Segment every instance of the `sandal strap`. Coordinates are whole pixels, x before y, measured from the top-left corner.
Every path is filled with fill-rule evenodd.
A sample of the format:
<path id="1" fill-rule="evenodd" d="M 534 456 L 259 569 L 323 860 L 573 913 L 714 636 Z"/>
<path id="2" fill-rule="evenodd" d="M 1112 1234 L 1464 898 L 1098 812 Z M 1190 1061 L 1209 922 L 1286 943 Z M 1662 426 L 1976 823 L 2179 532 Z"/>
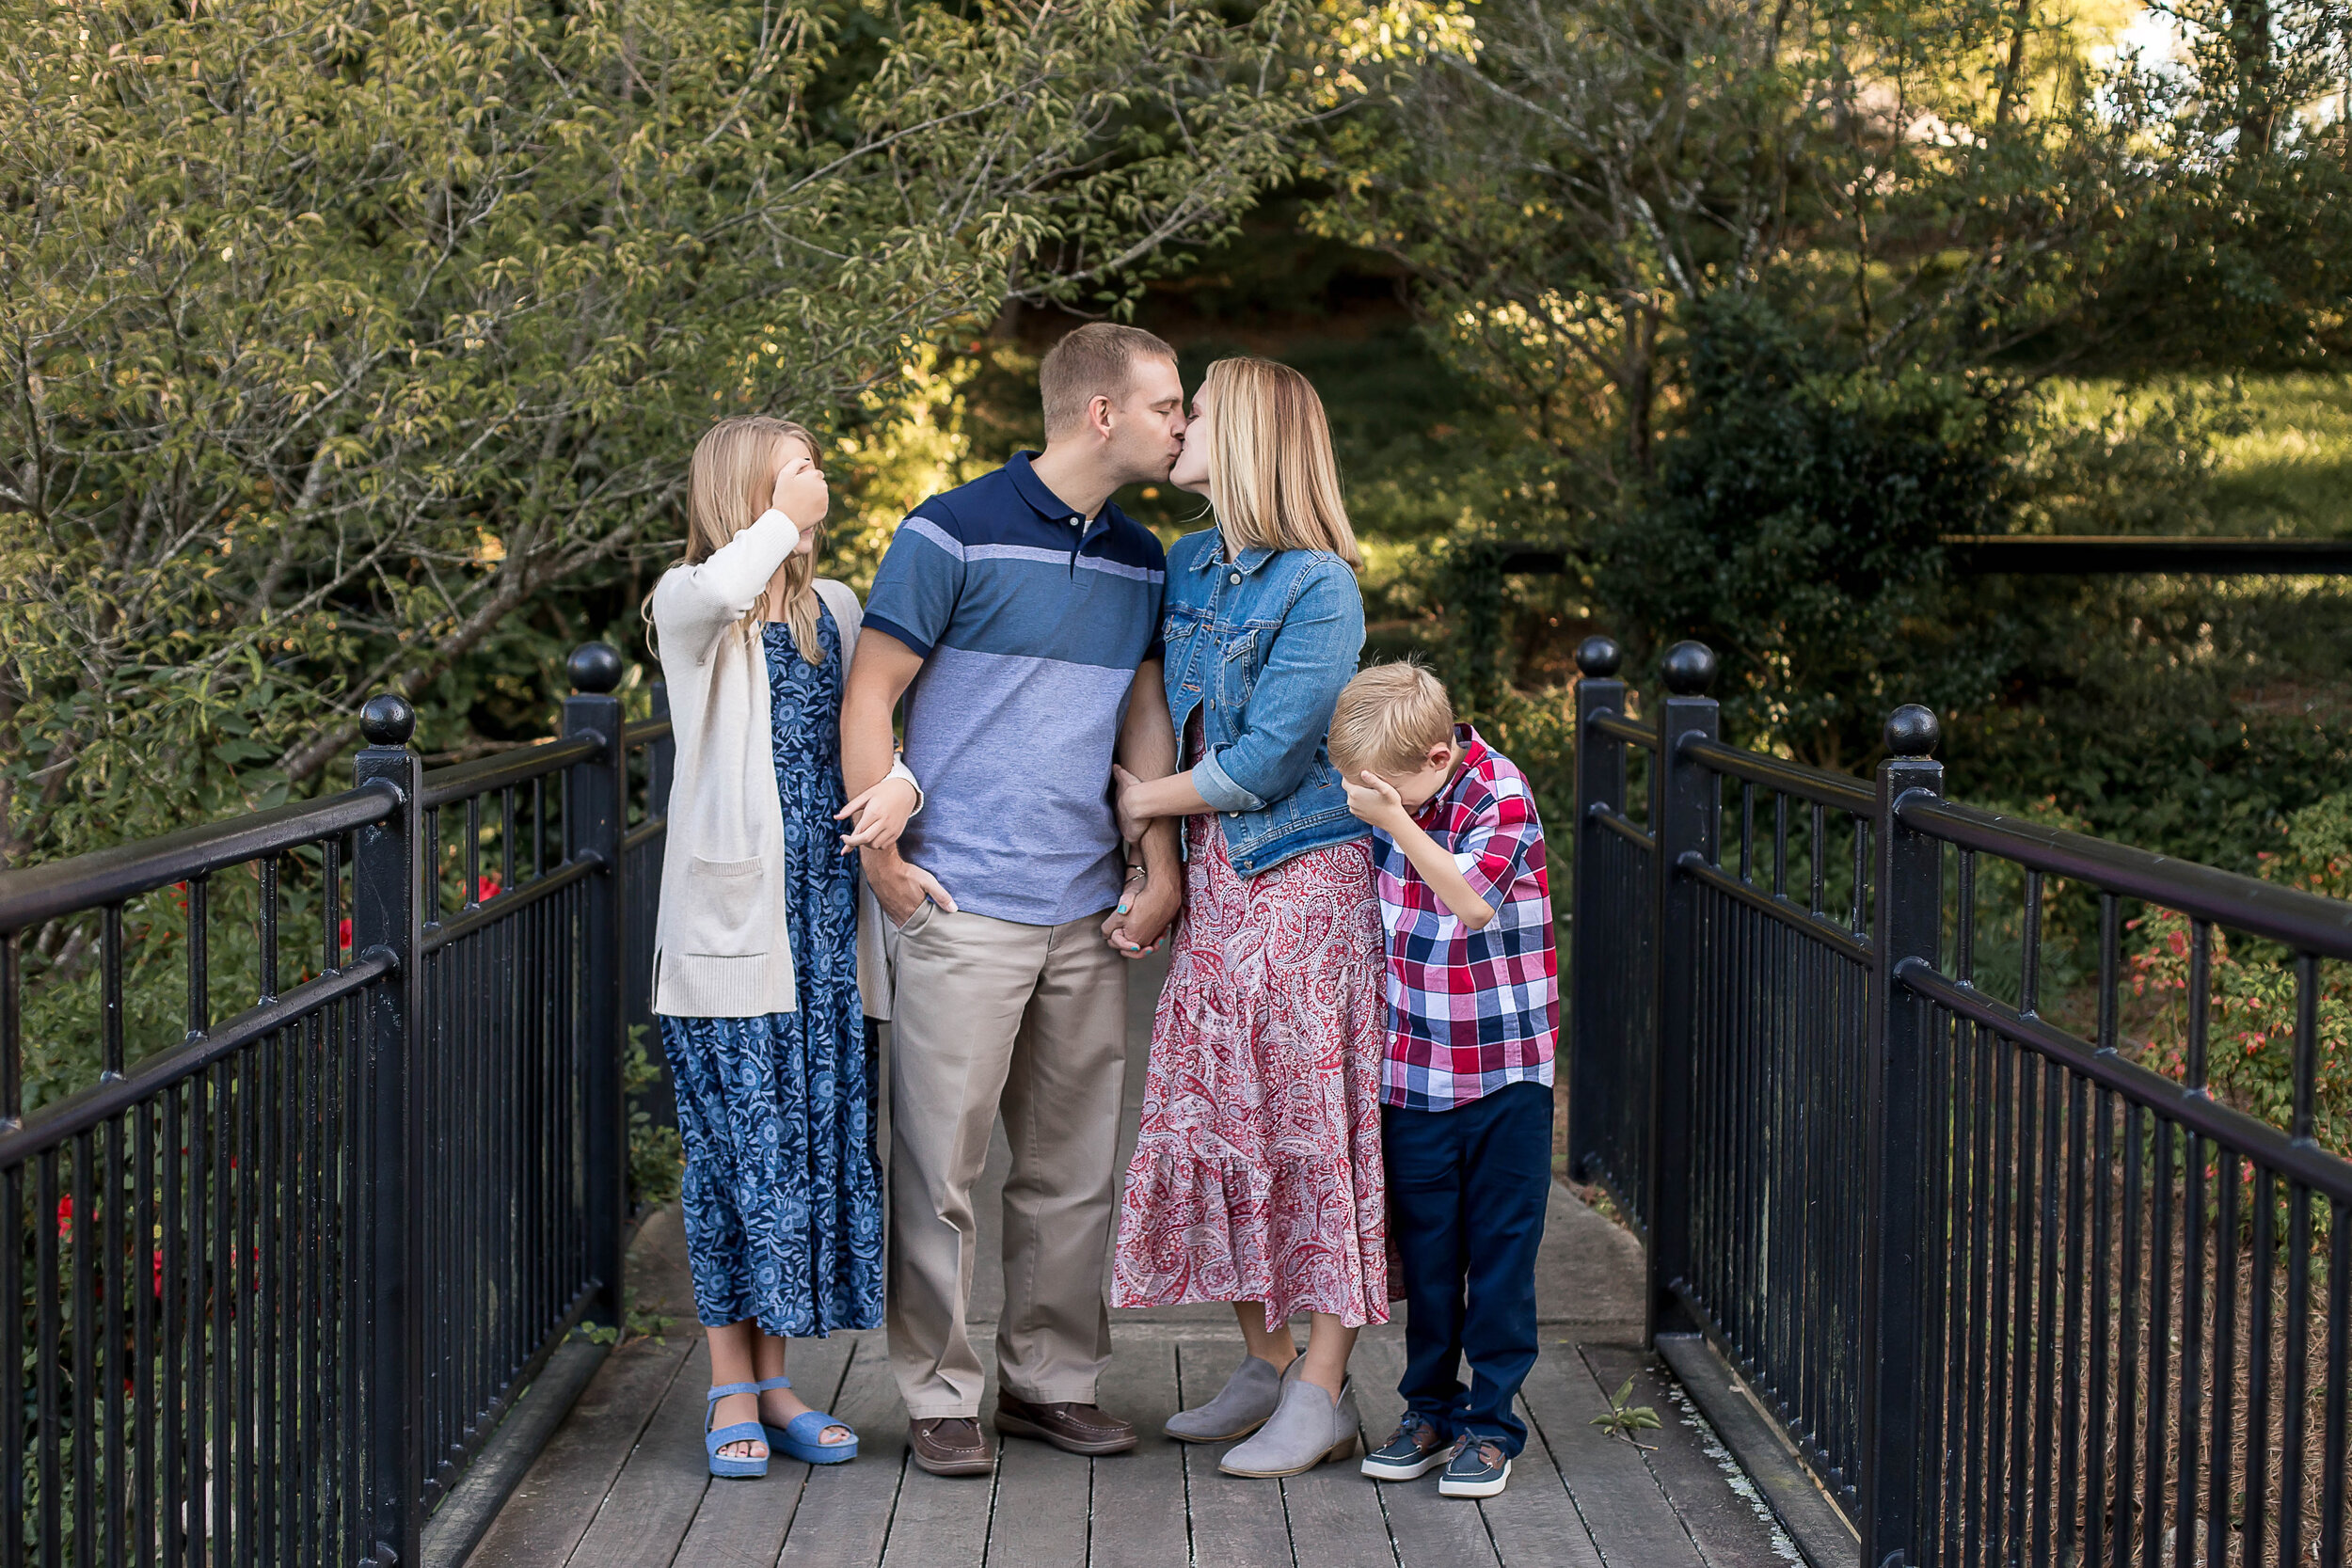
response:
<path id="1" fill-rule="evenodd" d="M 763 1380 L 750 1386 L 755 1391 L 763 1392 L 780 1388 L 788 1390 L 792 1386 L 788 1377 L 780 1375 L 774 1378 Z"/>
<path id="2" fill-rule="evenodd" d="M 767 1443 L 765 1429 L 759 1422 L 738 1422 L 706 1433 L 706 1449 L 715 1454 L 719 1449 L 735 1442 L 754 1442 L 765 1447 Z"/>
<path id="3" fill-rule="evenodd" d="M 733 1395 L 758 1392 L 763 1386 L 751 1382 L 742 1382 L 712 1386 L 708 1391 L 706 1403 L 714 1403 L 720 1399 Z"/>
<path id="4" fill-rule="evenodd" d="M 851 1441 L 855 1440 L 854 1429 L 828 1413 L 811 1409 L 793 1418 L 784 1429 L 787 1436 L 797 1441 L 815 1447 L 844 1447 L 848 1445 L 823 1445 L 820 1440 L 823 1433 L 828 1428 L 837 1427 L 852 1433 Z"/>

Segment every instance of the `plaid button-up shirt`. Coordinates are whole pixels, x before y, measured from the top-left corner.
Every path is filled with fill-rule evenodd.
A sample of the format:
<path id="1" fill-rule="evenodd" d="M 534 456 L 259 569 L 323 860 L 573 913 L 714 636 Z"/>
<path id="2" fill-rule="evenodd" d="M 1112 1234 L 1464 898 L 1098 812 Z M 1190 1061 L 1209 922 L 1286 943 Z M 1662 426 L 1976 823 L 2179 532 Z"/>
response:
<path id="1" fill-rule="evenodd" d="M 1467 929 L 1388 835 L 1375 832 L 1378 892 L 1388 940 L 1389 1044 L 1382 1077 L 1382 1102 L 1404 1109 L 1454 1109 L 1522 1079 L 1551 1085 L 1559 1008 L 1556 953 L 1542 828 L 1529 784 L 1518 767 L 1487 746 L 1470 725 L 1456 725 L 1463 754 L 1455 776 L 1414 818 L 1456 862 L 1470 887 L 1497 911 L 1484 929 Z"/>

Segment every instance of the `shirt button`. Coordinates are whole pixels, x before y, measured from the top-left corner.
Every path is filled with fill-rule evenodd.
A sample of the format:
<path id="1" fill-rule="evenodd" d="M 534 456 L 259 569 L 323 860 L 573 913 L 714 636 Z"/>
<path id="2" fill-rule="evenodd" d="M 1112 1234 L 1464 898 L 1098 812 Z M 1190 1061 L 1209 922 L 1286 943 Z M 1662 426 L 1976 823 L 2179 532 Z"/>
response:
<path id="1" fill-rule="evenodd" d="M 1242 581 L 1242 576 L 1238 571 L 1231 573 L 1228 579 L 1231 584 L 1237 585 Z"/>

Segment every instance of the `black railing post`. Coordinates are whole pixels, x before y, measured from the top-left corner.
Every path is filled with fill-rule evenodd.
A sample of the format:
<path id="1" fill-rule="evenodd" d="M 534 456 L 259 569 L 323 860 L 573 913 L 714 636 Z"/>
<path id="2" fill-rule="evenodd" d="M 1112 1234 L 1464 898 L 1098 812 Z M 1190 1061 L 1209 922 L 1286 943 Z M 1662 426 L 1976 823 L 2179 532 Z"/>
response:
<path id="1" fill-rule="evenodd" d="M 1627 977 L 1605 975 L 1598 957 L 1600 893 L 1597 835 L 1607 831 L 1595 816 L 1595 809 L 1623 811 L 1627 782 L 1626 743 L 1599 733 L 1589 721 L 1603 710 L 1623 713 L 1626 687 L 1616 676 L 1622 656 L 1619 645 L 1605 636 L 1585 638 L 1577 647 L 1575 803 L 1570 942 L 1567 1170 L 1580 1180 L 1588 1180 L 1600 1152 L 1604 1125 L 1612 1108 L 1602 1102 L 1597 1086 L 1605 1081 L 1601 1053 L 1624 1051 L 1625 1041 L 1601 1039 L 1600 988 L 1625 984 Z"/>
<path id="2" fill-rule="evenodd" d="M 1923 1189 L 1931 1141 L 1924 1112 L 1933 1066 L 1930 1008 L 1898 976 L 1898 967 L 1914 958 L 1932 967 L 1940 957 L 1942 844 L 1899 823 L 1893 807 L 1908 792 L 1941 793 L 1943 768 L 1930 756 L 1940 736 L 1934 712 L 1912 704 L 1895 710 L 1884 728 L 1891 757 L 1878 768 L 1875 959 L 1865 1135 L 1867 1187 L 1864 1217 L 1863 1305 L 1860 1324 L 1860 1527 L 1865 1568 L 1895 1568 L 1916 1561 L 1920 1467 L 1932 1458 L 1932 1434 L 1921 1430 L 1922 1368 L 1933 1348 L 1922 1345 Z"/>
<path id="3" fill-rule="evenodd" d="M 396 960 L 392 971 L 365 993 L 363 1239 L 351 1252 L 367 1276 L 352 1282 L 364 1317 L 355 1353 L 364 1357 L 364 1419 L 355 1423 L 368 1444 L 369 1518 L 377 1562 L 416 1563 L 422 1520 L 421 1428 L 426 1236 L 416 1223 L 425 1165 L 418 1148 L 424 1131 L 415 1106 L 422 1085 L 414 1081 L 416 1029 L 421 1024 L 419 900 L 423 873 L 419 825 L 422 766 L 407 744 L 415 726 L 414 709 L 396 694 L 372 698 L 361 710 L 361 731 L 370 743 L 355 759 L 358 785 L 387 784 L 399 792 L 399 805 L 382 820 L 357 832 L 352 872 L 352 954 L 356 958 L 382 948 Z"/>
<path id="4" fill-rule="evenodd" d="M 583 1214 L 588 1269 L 599 1288 L 586 1309 L 588 1318 L 617 1327 L 623 1324 L 623 1231 L 628 1213 L 627 1112 L 623 1088 L 627 1009 L 623 837 L 625 833 L 627 764 L 622 703 L 614 694 L 624 672 L 621 656 L 606 643 L 590 643 L 574 650 L 566 665 L 577 692 L 563 706 L 565 738 L 594 735 L 606 742 L 598 754 L 569 768 L 564 814 L 566 859 L 600 856 L 602 867 L 585 885 L 580 937 L 580 1064 L 584 1127 L 581 1146 L 586 1187 Z"/>
<path id="5" fill-rule="evenodd" d="M 1658 934 L 1654 944 L 1657 1031 L 1653 1065 L 1648 1214 L 1648 1296 L 1645 1338 L 1653 1345 L 1660 1333 L 1692 1331 L 1698 1326 L 1675 1292 L 1691 1277 L 1691 1131 L 1698 946 L 1696 884 L 1680 873 L 1678 860 L 1688 852 L 1714 859 L 1719 816 L 1717 777 L 1680 752 L 1685 736 L 1716 737 L 1719 705 L 1705 695 L 1716 673 L 1716 657 L 1703 643 L 1683 641 L 1667 649 L 1661 669 L 1670 694 L 1662 704 L 1652 828 L 1656 847 Z"/>

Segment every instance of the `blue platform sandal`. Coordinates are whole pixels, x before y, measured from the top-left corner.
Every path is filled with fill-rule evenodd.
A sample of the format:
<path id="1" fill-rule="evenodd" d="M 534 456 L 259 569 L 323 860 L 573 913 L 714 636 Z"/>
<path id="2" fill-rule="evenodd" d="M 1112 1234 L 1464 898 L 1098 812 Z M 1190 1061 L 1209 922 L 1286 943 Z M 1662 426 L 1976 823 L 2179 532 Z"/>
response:
<path id="1" fill-rule="evenodd" d="M 827 1413 L 810 1410 L 794 1418 L 784 1428 L 762 1424 L 771 1450 L 779 1450 L 799 1461 L 814 1465 L 840 1464 L 856 1457 L 860 1441 L 849 1425 Z M 836 1425 L 853 1433 L 846 1443 L 829 1445 L 820 1441 L 823 1431 Z M 780 1376 L 750 1386 L 762 1392 L 792 1386 L 788 1378 Z"/>
<path id="2" fill-rule="evenodd" d="M 711 1387 L 707 1398 L 706 1444 L 710 1476 L 725 1479 L 755 1479 L 767 1476 L 769 1457 L 740 1458 L 721 1455 L 720 1449 L 734 1442 L 756 1442 L 774 1447 L 768 1429 L 758 1421 L 739 1422 L 710 1431 L 709 1424 L 718 1400 L 731 1395 L 758 1392 L 761 1386 L 754 1383 L 734 1383 Z"/>

